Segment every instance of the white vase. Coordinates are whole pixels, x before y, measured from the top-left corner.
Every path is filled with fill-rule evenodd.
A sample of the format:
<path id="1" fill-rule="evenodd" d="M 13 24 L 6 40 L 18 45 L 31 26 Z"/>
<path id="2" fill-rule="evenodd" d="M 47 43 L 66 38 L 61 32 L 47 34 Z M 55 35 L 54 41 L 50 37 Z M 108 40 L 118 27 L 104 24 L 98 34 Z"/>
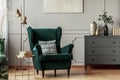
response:
<path id="1" fill-rule="evenodd" d="M 94 20 L 91 24 L 90 22 L 90 35 L 95 35 L 96 33 L 97 25 L 95 21 Z"/>

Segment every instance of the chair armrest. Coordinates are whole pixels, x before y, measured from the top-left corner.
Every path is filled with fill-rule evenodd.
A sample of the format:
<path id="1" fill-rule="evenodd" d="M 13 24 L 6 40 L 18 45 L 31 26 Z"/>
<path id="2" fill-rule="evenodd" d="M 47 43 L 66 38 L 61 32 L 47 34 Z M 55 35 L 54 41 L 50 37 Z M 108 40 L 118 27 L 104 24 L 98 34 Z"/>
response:
<path id="1" fill-rule="evenodd" d="M 41 46 L 38 44 L 36 44 L 33 49 L 32 52 L 33 55 L 35 55 L 31 58 L 33 58 L 33 62 L 35 69 L 39 70 L 40 68 L 40 64 L 38 64 L 40 61 L 39 57 L 40 57 L 41 54 L 42 56 Z"/>
<path id="2" fill-rule="evenodd" d="M 72 50 L 74 46 L 73 44 L 68 44 L 70 45 L 67 45 L 61 48 L 61 53 L 72 53 Z"/>
<path id="3" fill-rule="evenodd" d="M 38 44 L 36 44 L 33 49 L 33 56 L 36 52 L 38 55 L 42 55 L 42 53 L 41 46 Z"/>

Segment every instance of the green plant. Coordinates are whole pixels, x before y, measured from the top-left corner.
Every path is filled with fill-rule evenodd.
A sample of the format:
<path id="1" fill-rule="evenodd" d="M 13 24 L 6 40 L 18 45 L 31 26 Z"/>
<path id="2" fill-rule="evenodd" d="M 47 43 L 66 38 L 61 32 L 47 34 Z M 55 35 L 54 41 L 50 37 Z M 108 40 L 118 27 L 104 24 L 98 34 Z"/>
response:
<path id="1" fill-rule="evenodd" d="M 108 17 L 107 12 L 103 12 L 103 14 L 101 16 L 100 14 L 98 20 L 101 21 L 103 21 L 106 26 L 108 23 L 112 25 L 113 25 L 114 21 L 112 19 L 113 16 L 109 16 Z"/>

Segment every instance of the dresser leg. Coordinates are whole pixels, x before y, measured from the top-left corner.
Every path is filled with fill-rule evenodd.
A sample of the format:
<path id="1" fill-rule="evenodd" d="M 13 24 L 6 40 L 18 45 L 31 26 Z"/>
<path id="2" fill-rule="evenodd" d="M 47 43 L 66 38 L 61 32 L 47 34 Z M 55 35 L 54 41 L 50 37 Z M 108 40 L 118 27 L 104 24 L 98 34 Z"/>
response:
<path id="1" fill-rule="evenodd" d="M 120 65 L 117 65 L 117 68 L 120 69 Z"/>
<path id="2" fill-rule="evenodd" d="M 87 65 L 85 65 L 85 71 L 87 69 Z"/>

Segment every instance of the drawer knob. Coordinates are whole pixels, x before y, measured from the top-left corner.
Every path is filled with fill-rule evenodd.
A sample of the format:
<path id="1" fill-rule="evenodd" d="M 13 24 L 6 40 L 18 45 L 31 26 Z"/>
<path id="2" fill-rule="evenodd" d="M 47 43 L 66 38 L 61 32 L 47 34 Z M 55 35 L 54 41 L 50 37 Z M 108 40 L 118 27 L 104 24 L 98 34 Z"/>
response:
<path id="1" fill-rule="evenodd" d="M 116 61 L 116 59 L 113 59 L 113 61 Z"/>
<path id="2" fill-rule="evenodd" d="M 93 44 L 96 42 L 92 41 L 92 45 Z"/>
<path id="3" fill-rule="evenodd" d="M 113 50 L 114 53 L 117 51 Z"/>
<path id="4" fill-rule="evenodd" d="M 94 61 L 94 59 L 91 60 Z"/>
<path id="5" fill-rule="evenodd" d="M 95 51 L 94 50 L 90 51 L 94 53 Z"/>
<path id="6" fill-rule="evenodd" d="M 113 45 L 114 44 L 117 42 L 113 41 Z"/>

